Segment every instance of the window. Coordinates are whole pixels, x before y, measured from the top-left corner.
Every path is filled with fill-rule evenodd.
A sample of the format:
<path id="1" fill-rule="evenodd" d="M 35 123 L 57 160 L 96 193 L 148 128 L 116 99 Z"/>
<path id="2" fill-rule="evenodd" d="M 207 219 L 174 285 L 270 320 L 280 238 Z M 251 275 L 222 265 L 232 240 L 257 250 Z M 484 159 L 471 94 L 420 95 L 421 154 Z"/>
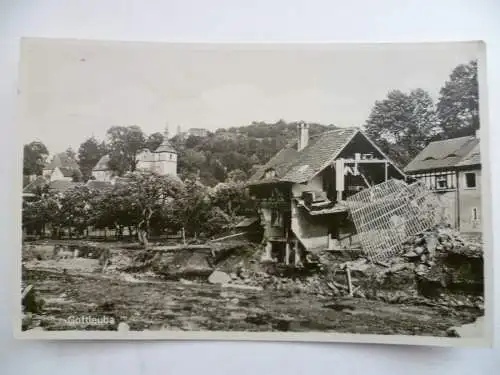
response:
<path id="1" fill-rule="evenodd" d="M 439 176 L 437 177 L 436 178 L 436 188 L 439 189 L 446 189 L 448 188 L 448 184 L 447 177 L 445 176 Z"/>
<path id="2" fill-rule="evenodd" d="M 473 172 L 469 173 L 465 173 L 465 187 L 468 189 L 476 188 L 476 174 Z"/>

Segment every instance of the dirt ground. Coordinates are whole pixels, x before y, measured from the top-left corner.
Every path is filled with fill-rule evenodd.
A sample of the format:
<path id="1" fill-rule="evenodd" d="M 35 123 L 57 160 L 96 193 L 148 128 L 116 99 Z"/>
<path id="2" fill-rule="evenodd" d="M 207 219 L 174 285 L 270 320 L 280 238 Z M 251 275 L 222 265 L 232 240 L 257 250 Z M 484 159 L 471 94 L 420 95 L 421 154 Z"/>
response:
<path id="1" fill-rule="evenodd" d="M 171 330 L 276 331 L 313 331 L 351 333 L 446 336 L 450 327 L 473 322 L 482 312 L 476 307 L 459 303 L 452 307 L 423 298 L 415 298 L 404 303 L 389 303 L 382 300 L 329 295 L 308 288 L 308 281 L 285 284 L 281 287 L 249 288 L 242 289 L 236 285 L 213 285 L 202 279 L 166 280 L 149 271 L 134 272 L 122 272 L 117 269 L 117 264 L 126 264 L 138 250 L 130 249 L 120 249 L 118 244 L 109 245 L 112 251 L 114 261 L 106 272 L 102 272 L 101 261 L 92 254 L 88 257 L 70 257 L 66 259 L 51 259 L 53 245 L 29 247 L 23 263 L 23 285 L 34 285 L 37 297 L 44 302 L 40 311 L 25 315 L 25 328 L 41 327 L 46 330 L 66 330 L 75 329 L 98 330 L 116 330 L 119 322 L 126 322 L 131 330 Z M 70 319 L 81 316 L 97 317 L 113 317 L 113 322 L 108 324 L 87 322 L 76 323 Z"/>

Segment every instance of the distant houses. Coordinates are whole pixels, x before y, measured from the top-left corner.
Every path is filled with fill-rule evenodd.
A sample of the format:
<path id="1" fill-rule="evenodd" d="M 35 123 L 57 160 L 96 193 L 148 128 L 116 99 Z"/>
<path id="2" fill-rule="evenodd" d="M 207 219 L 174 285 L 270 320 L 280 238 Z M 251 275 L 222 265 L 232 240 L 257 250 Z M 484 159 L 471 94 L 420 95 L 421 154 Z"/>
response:
<path id="1" fill-rule="evenodd" d="M 481 172 L 480 139 L 477 133 L 476 135 L 432 142 L 413 159 L 405 168 L 405 172 L 410 176 L 425 183 L 426 187 L 434 192 L 441 202 L 447 221 L 457 229 L 463 232 L 481 232 Z"/>
<path id="2" fill-rule="evenodd" d="M 201 128 L 190 128 L 187 133 L 188 133 L 189 136 L 202 137 L 203 137 L 207 136 L 209 132 L 207 129 Z"/>
<path id="3" fill-rule="evenodd" d="M 177 152 L 169 141 L 169 136 L 168 129 L 166 129 L 163 138 L 163 142 L 153 151 L 146 149 L 141 150 L 137 155 L 137 170 L 150 171 L 154 172 L 160 175 L 169 175 L 177 177 L 177 170 L 178 156 Z M 107 182 L 113 182 L 114 174 L 109 165 L 110 155 L 104 155 L 92 169 L 92 176 L 96 181 Z"/>
<path id="4" fill-rule="evenodd" d="M 92 170 L 92 177 L 86 184 L 80 181 L 81 173 L 77 162 L 66 153 L 60 153 L 55 155 L 49 163 L 44 168 L 41 176 L 33 176 L 23 179 L 23 197 L 27 198 L 35 196 L 41 187 L 47 185 L 49 190 L 56 193 L 63 193 L 75 186 L 81 186 L 85 185 L 96 190 L 103 190 L 115 184 L 119 179 L 109 165 L 110 159 L 110 155 L 104 155 L 96 164 Z M 137 156 L 137 163 L 136 170 L 151 171 L 161 175 L 170 175 L 177 178 L 177 152 L 169 141 L 169 137 L 168 130 L 166 130 L 164 136 L 163 142 L 153 151 L 146 149 L 141 150 Z"/>
<path id="5" fill-rule="evenodd" d="M 77 162 L 71 157 L 66 153 L 61 153 L 54 155 L 51 161 L 48 165 L 44 167 L 42 174 L 48 181 L 64 180 L 65 181 L 72 181 L 81 177 L 81 172 Z"/>
<path id="6" fill-rule="evenodd" d="M 23 179 L 23 198 L 30 199 L 38 195 L 42 187 L 47 186 L 49 190 L 58 193 L 63 193 L 75 185 L 80 184 L 81 172 L 77 162 L 66 153 L 65 152 L 54 155 L 50 162 L 44 167 L 41 176 L 30 176 L 24 181 Z"/>

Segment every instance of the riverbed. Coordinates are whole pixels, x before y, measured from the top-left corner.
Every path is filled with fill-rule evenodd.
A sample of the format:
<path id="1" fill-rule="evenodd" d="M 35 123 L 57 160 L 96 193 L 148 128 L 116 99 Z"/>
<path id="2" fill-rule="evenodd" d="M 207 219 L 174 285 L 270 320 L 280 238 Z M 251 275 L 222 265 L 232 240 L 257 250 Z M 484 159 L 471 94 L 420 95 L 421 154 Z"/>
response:
<path id="1" fill-rule="evenodd" d="M 44 302 L 42 312 L 30 316 L 30 327 L 39 326 L 46 330 L 116 330 L 119 322 L 125 322 L 130 330 L 237 331 L 267 331 L 322 332 L 446 336 L 449 327 L 472 322 L 481 313 L 467 307 L 450 309 L 436 304 L 398 304 L 360 298 L 323 296 L 299 290 L 253 290 L 210 284 L 202 280 L 189 280 L 171 281 L 142 276 L 119 273 L 106 274 L 90 270 L 96 265 L 94 260 L 80 258 L 59 261 L 56 268 L 48 261 L 27 263 L 23 279 L 24 283 L 33 285 L 37 294 Z M 95 317 L 94 321 L 78 321 L 77 317 Z M 104 323 L 102 317 L 113 318 Z"/>

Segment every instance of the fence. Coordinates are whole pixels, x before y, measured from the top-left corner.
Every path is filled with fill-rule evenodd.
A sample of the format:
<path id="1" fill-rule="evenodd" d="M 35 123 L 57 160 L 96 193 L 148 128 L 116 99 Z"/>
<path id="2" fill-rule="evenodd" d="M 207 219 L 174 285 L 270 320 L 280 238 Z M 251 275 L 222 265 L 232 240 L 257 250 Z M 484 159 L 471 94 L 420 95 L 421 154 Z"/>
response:
<path id="1" fill-rule="evenodd" d="M 346 203 L 350 211 L 363 250 L 372 261 L 380 261 L 394 256 L 403 252 L 403 245 L 409 238 L 434 226 L 441 221 L 439 202 L 433 193 L 424 186 L 420 181 L 409 185 L 402 181 L 393 179 L 367 189 L 347 198 Z"/>

